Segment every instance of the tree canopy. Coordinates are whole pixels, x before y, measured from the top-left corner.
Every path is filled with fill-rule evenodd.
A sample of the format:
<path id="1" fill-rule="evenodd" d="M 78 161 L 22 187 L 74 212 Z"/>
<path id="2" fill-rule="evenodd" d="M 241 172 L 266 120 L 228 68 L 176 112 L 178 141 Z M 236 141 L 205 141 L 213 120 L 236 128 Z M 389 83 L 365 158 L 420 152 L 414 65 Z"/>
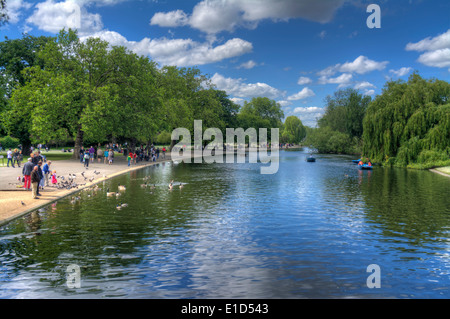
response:
<path id="1" fill-rule="evenodd" d="M 364 144 L 363 153 L 376 161 L 398 166 L 422 167 L 435 165 L 439 162 L 444 165 L 450 165 L 449 157 L 450 153 L 450 83 L 434 79 L 427 80 L 414 73 L 407 82 L 399 80 L 387 82 L 381 94 L 369 106 L 364 122 Z"/>
<path id="2" fill-rule="evenodd" d="M 322 153 L 329 153 L 348 154 L 359 153 L 361 149 L 363 130 L 363 121 L 366 111 L 371 100 L 371 97 L 362 94 L 354 89 L 350 88 L 336 91 L 333 96 L 328 96 L 325 101 L 326 105 L 325 114 L 318 121 L 318 128 L 310 130 L 306 143 Z"/>
<path id="3" fill-rule="evenodd" d="M 208 77 L 195 68 L 180 68 L 173 66 L 159 66 L 147 57 L 137 55 L 124 47 L 112 46 L 107 42 L 93 37 L 81 42 L 75 30 L 61 30 L 56 37 L 33 37 L 25 34 L 22 39 L 12 40 L 7 39 L 0 43 L 0 70 L 3 74 L 0 90 L 5 93 L 0 101 L 2 115 L 1 126 L 5 132 L 19 139 L 26 151 L 32 143 L 75 143 L 75 154 L 84 143 L 128 142 L 134 149 L 135 145 L 167 140 L 168 133 L 179 127 L 187 128 L 193 132 L 194 120 L 202 120 L 204 129 L 215 127 L 223 130 L 240 126 L 259 128 L 281 127 L 284 115 L 279 104 L 265 97 L 254 98 L 242 108 L 229 99 L 226 92 L 216 89 Z"/>

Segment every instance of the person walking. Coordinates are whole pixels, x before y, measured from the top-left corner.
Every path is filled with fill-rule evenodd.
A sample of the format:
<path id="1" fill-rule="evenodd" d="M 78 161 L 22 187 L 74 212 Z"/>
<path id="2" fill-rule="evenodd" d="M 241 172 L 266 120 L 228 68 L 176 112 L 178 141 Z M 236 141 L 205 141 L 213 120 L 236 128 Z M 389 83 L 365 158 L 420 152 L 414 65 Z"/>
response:
<path id="1" fill-rule="evenodd" d="M 93 146 L 91 146 L 89 150 L 90 161 L 93 162 L 94 160 L 94 156 L 95 150 Z"/>
<path id="2" fill-rule="evenodd" d="M 49 177 L 51 174 L 50 168 L 51 162 L 52 161 L 47 161 L 43 166 L 42 170 L 44 174 L 45 186 L 49 187 Z"/>
<path id="3" fill-rule="evenodd" d="M 103 151 L 100 147 L 100 145 L 97 150 L 97 155 L 98 163 L 101 163 L 103 155 L 104 155 Z"/>
<path id="4" fill-rule="evenodd" d="M 11 162 L 12 167 L 15 168 L 13 158 L 13 153 L 10 148 L 7 152 L 7 167 L 9 167 L 9 163 Z"/>
<path id="5" fill-rule="evenodd" d="M 109 152 L 107 148 L 106 148 L 104 152 L 104 163 L 105 165 L 107 161 L 109 156 Z"/>
<path id="6" fill-rule="evenodd" d="M 86 150 L 86 152 L 84 154 L 84 167 L 88 168 L 90 159 L 90 154 L 88 150 Z"/>
<path id="7" fill-rule="evenodd" d="M 22 167 L 20 165 L 23 159 L 22 151 L 20 149 L 17 154 L 17 159 L 16 159 L 18 167 Z"/>
<path id="8" fill-rule="evenodd" d="M 31 188 L 31 175 L 34 165 L 32 162 L 32 158 L 28 158 L 27 163 L 26 162 L 23 166 L 22 173 L 24 177 L 24 189 L 26 190 L 30 190 Z"/>
<path id="9" fill-rule="evenodd" d="M 83 163 L 84 159 L 85 150 L 84 149 L 82 145 L 79 152 L 80 159 L 80 163 Z"/>
<path id="10" fill-rule="evenodd" d="M 112 165 L 114 157 L 114 153 L 112 149 L 109 149 L 108 155 L 108 159 L 109 165 Z"/>
<path id="11" fill-rule="evenodd" d="M 32 171 L 31 174 L 32 195 L 32 198 L 35 199 L 39 199 L 38 194 L 38 186 L 40 181 L 38 169 L 38 166 L 34 166 Z"/>

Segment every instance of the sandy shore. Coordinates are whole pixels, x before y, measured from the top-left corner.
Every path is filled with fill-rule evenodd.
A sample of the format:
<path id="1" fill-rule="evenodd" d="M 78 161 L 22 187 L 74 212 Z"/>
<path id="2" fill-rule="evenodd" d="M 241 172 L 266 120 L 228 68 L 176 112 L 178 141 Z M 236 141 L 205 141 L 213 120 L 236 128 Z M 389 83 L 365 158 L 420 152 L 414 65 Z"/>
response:
<path id="1" fill-rule="evenodd" d="M 67 181 L 69 174 L 75 174 L 77 184 L 86 184 L 76 189 L 58 189 L 55 187 L 46 187 L 41 192 L 42 196 L 38 199 L 32 199 L 31 191 L 27 191 L 23 189 L 23 183 L 18 181 L 17 177 L 22 175 L 22 168 L 14 167 L 0 167 L 0 226 L 12 220 L 59 199 L 102 181 L 127 172 L 165 161 L 170 161 L 170 156 L 168 153 L 165 159 L 160 158 L 157 162 L 140 162 L 135 165 L 127 166 L 126 157 L 121 155 L 116 156 L 113 165 L 98 163 L 97 160 L 89 164 L 88 170 L 77 160 L 65 160 L 52 162 L 50 169 L 55 170 L 58 176 L 63 176 Z M 82 171 L 88 180 L 86 181 L 81 175 Z M 94 175 L 94 171 L 101 173 Z M 92 182 L 88 181 L 93 178 Z"/>

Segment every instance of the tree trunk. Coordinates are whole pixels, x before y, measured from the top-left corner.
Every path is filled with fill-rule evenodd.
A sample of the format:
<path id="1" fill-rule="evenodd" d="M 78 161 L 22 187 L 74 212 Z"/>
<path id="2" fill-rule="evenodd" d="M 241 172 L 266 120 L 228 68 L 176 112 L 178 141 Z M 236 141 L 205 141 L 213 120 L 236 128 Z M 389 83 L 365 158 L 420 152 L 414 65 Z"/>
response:
<path id="1" fill-rule="evenodd" d="M 78 128 L 77 134 L 75 139 L 75 143 L 74 152 L 72 156 L 73 159 L 80 159 L 80 155 L 79 153 L 80 149 L 83 144 L 83 137 L 84 133 L 81 129 L 81 125 L 79 125 Z"/>
<path id="2" fill-rule="evenodd" d="M 136 140 L 135 138 L 131 138 L 130 143 L 130 148 L 132 153 L 135 153 L 136 145 Z"/>

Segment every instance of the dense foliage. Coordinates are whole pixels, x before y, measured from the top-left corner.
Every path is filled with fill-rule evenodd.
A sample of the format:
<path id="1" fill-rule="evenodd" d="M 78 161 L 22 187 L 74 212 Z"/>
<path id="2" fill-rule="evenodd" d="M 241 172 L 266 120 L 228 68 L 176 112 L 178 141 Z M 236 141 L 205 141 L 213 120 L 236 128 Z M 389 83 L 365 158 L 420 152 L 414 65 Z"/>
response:
<path id="1" fill-rule="evenodd" d="M 117 143 L 128 142 L 133 150 L 136 145 L 156 142 L 175 145 L 170 133 L 176 128 L 183 127 L 193 131 L 194 120 L 202 120 L 203 129 L 218 128 L 224 132 L 227 127 L 281 128 L 284 115 L 279 104 L 265 97 L 257 97 L 246 103 L 240 112 L 240 106 L 229 99 L 226 92 L 217 90 L 208 78 L 195 68 L 178 68 L 174 66 L 159 66 L 147 57 L 139 56 L 123 47 L 111 45 L 95 37 L 80 42 L 77 32 L 69 29 L 61 31 L 57 37 L 36 37 L 24 35 L 22 39 L 6 40 L 0 43 L 0 93 L 2 98 L 0 102 L 0 135 L 8 134 L 19 139 L 26 151 L 32 143 L 48 143 L 52 144 L 75 143 L 75 155 L 83 144 L 110 142 Z"/>
<path id="2" fill-rule="evenodd" d="M 371 100 L 369 96 L 362 95 L 356 90 L 352 89 L 338 90 L 334 95 L 326 97 L 326 108 L 324 116 L 318 120 L 318 128 L 309 130 L 308 136 L 305 143 L 310 146 L 317 149 L 321 153 L 354 154 L 361 152 L 363 129 L 363 120 L 368 106 Z"/>
<path id="3" fill-rule="evenodd" d="M 369 106 L 364 122 L 364 144 L 363 153 L 378 162 L 383 162 L 388 165 L 417 168 L 427 168 L 438 166 L 450 165 L 450 84 L 444 81 L 434 79 L 426 80 L 414 73 L 407 82 L 401 81 L 393 81 L 386 83 L 382 93 Z"/>

